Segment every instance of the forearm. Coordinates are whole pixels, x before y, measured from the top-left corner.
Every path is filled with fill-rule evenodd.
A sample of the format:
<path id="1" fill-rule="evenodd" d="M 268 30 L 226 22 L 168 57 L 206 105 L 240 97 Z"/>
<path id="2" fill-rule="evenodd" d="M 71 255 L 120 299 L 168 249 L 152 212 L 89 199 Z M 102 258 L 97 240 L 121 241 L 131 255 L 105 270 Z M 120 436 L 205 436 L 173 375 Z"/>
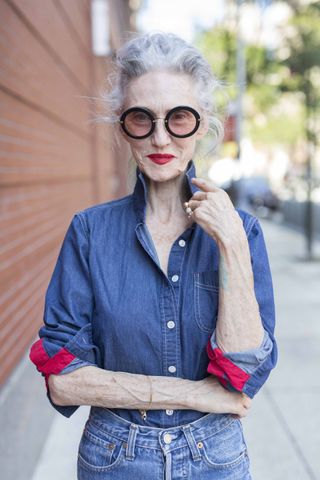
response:
<path id="1" fill-rule="evenodd" d="M 49 386 L 51 398 L 54 403 L 61 406 L 76 405 L 87 405 L 108 408 L 117 408 L 145 410 L 172 409 L 191 409 L 204 412 L 225 413 L 233 413 L 244 417 L 249 407 L 249 399 L 237 393 L 229 392 L 223 388 L 215 377 L 210 376 L 198 381 L 172 377 L 160 376 L 150 376 L 105 370 L 95 367 L 87 366 L 66 374 L 49 376 Z"/>
<path id="2" fill-rule="evenodd" d="M 249 247 L 245 232 L 240 225 L 237 242 L 219 242 L 220 259 L 219 274 L 219 310 L 216 327 L 216 335 L 217 343 L 222 350 L 226 352 L 231 351 L 238 351 L 250 349 L 259 348 L 263 339 L 264 331 L 254 290 L 254 278 L 251 263 Z"/>
<path id="3" fill-rule="evenodd" d="M 186 396 L 191 387 L 195 382 L 178 378 L 158 376 L 151 376 L 121 372 L 116 372 L 88 366 L 76 370 L 68 374 L 62 375 L 50 375 L 49 380 L 49 386 L 52 399 L 57 405 L 89 405 L 107 408 L 146 409 L 158 409 L 162 408 L 181 409 L 188 408 Z"/>

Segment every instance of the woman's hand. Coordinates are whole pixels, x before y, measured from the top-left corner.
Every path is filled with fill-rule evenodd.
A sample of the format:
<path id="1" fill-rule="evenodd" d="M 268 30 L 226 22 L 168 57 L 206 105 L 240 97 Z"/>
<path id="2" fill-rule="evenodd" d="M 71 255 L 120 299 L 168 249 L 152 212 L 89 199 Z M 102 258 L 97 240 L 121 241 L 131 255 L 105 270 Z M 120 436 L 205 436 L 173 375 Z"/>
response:
<path id="1" fill-rule="evenodd" d="M 223 387 L 214 376 L 210 375 L 202 380 L 194 382 L 196 383 L 194 390 L 190 390 L 189 395 L 189 400 L 190 408 L 196 410 L 204 412 L 223 413 L 230 413 L 237 417 L 244 417 L 246 416 L 251 405 L 252 400 L 245 394 L 241 392 L 232 392 Z"/>
<path id="2" fill-rule="evenodd" d="M 203 191 L 196 191 L 189 201 L 184 203 L 184 207 L 189 207 L 192 211 L 191 215 L 192 219 L 202 227 L 217 243 L 221 242 L 225 245 L 227 245 L 239 242 L 239 235 L 245 235 L 242 221 L 234 207 L 228 194 L 223 189 L 219 188 L 209 181 L 199 178 L 192 178 L 192 182 Z"/>

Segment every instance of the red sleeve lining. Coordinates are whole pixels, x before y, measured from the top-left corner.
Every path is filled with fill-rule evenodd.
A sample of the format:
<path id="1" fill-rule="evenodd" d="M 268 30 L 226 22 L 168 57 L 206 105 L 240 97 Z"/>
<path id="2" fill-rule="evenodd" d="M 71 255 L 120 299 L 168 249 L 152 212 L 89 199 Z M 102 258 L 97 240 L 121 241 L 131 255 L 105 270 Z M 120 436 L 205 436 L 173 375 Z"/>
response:
<path id="1" fill-rule="evenodd" d="M 36 365 L 37 369 L 45 375 L 46 379 L 46 384 L 48 378 L 50 374 L 58 374 L 68 365 L 73 361 L 76 357 L 65 348 L 61 348 L 53 357 L 49 357 L 43 346 L 43 341 L 44 340 L 40 339 L 32 345 L 30 352 L 30 358 L 32 362 Z"/>
<path id="2" fill-rule="evenodd" d="M 242 392 L 243 387 L 250 377 L 250 375 L 241 369 L 228 359 L 229 358 L 224 357 L 223 352 L 218 348 L 213 349 L 209 340 L 207 347 L 207 353 L 210 360 L 207 370 L 209 374 L 210 373 L 218 377 L 219 380 L 225 387 L 227 383 L 226 377 L 232 386 L 238 390 Z"/>

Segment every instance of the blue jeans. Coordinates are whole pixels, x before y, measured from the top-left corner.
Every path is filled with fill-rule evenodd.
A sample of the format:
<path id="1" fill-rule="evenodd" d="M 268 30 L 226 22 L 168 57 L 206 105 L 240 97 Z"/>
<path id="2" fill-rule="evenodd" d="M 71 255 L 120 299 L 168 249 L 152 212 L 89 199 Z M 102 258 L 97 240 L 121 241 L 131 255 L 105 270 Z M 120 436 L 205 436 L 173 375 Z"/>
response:
<path id="1" fill-rule="evenodd" d="M 93 409 L 85 426 L 79 447 L 78 464 L 78 480 L 101 480 L 105 479 L 122 480 L 175 480 L 179 479 L 198 480 L 251 480 L 249 469 L 250 463 L 244 438 L 241 421 L 228 414 L 218 414 L 210 413 L 191 423 L 165 429 L 138 425 L 129 422 L 107 409 Z"/>

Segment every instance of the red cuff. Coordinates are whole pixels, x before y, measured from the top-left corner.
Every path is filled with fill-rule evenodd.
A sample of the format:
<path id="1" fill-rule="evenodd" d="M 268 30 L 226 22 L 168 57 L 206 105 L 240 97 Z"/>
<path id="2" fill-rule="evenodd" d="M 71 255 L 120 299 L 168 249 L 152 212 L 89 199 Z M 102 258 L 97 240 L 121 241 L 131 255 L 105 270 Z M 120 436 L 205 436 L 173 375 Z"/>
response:
<path id="1" fill-rule="evenodd" d="M 50 374 L 58 374 L 68 365 L 72 362 L 75 356 L 66 349 L 62 347 L 53 357 L 49 357 L 43 346 L 43 341 L 41 338 L 32 345 L 29 356 L 31 361 L 35 364 L 38 370 L 45 375 L 47 385 L 47 380 Z"/>
<path id="2" fill-rule="evenodd" d="M 245 384 L 250 377 L 250 375 L 241 369 L 228 359 L 229 358 L 224 357 L 223 352 L 218 348 L 212 349 L 210 340 L 207 345 L 207 353 L 210 360 L 209 364 L 207 368 L 208 373 L 210 373 L 218 377 L 219 380 L 225 387 L 228 381 L 236 390 L 242 391 Z"/>

